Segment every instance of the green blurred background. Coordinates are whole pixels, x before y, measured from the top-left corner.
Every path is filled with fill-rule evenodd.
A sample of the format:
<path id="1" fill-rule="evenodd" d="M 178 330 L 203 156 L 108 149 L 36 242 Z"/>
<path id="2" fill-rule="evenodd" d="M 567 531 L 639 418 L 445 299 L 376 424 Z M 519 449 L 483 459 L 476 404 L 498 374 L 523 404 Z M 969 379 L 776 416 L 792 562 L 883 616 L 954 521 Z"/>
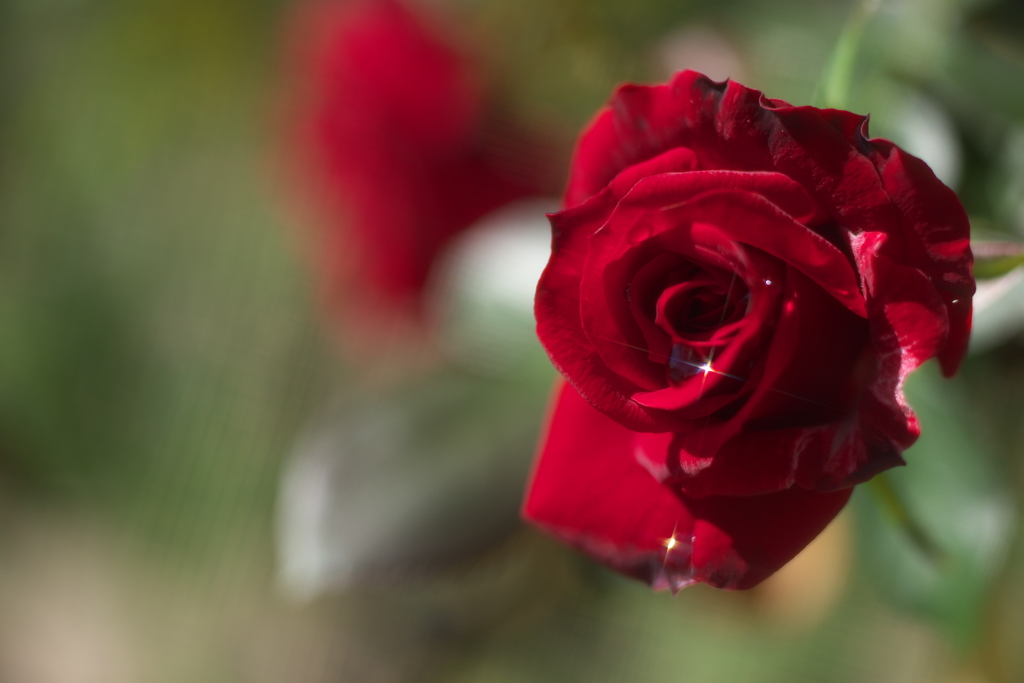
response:
<path id="1" fill-rule="evenodd" d="M 1024 293 L 1012 271 L 988 294 L 971 355 L 958 379 L 946 382 L 924 367 L 907 390 L 926 433 L 891 482 L 939 552 L 923 552 L 867 491 L 791 566 L 756 591 L 736 595 L 695 587 L 674 598 L 650 592 L 511 522 L 553 372 L 535 347 L 517 378 L 492 377 L 444 360 L 426 364 L 401 352 L 369 364 L 352 358 L 324 318 L 281 170 L 289 86 L 283 46 L 296 5 L 278 0 L 4 0 L 0 16 L 0 680 L 24 683 L 154 681 L 650 681 L 1007 682 L 1024 680 L 1024 547 L 1019 509 L 1024 487 Z M 853 6 L 840 1 L 671 0 L 453 0 L 430 4 L 471 36 L 505 106 L 524 119 L 544 123 L 563 149 L 621 80 L 659 81 L 689 66 L 736 79 L 794 103 L 813 102 L 824 64 Z M 872 132 L 906 145 L 958 189 L 980 237 L 1024 240 L 1024 6 L 1014 0 L 885 0 L 867 28 L 853 80 L 849 108 L 872 114 Z M 356 424 L 361 414 L 401 413 L 431 423 L 428 405 L 443 389 L 445 416 L 425 442 L 414 428 L 404 438 L 449 463 L 436 471 L 438 496 L 474 458 L 502 457 L 517 463 L 499 476 L 493 524 L 452 551 L 368 558 L 357 576 L 297 597 L 278 577 L 277 527 L 281 472 L 310 423 Z M 415 517 L 423 511 L 390 488 L 388 470 L 352 484 L 377 487 L 355 514 L 371 535 L 382 507 Z M 444 548 L 442 522 L 413 534 L 430 549 Z M 499 434 L 507 452 L 488 446 L 488 434 Z"/>

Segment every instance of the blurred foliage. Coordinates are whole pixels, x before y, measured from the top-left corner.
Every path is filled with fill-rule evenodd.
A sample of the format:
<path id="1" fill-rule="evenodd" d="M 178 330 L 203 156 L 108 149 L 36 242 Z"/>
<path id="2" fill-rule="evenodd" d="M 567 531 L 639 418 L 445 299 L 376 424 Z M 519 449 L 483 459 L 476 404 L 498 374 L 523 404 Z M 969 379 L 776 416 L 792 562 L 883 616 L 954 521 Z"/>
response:
<path id="1" fill-rule="evenodd" d="M 277 462 L 309 400 L 309 383 L 332 363 L 322 346 L 308 294 L 308 284 L 267 194 L 270 164 L 265 145 L 272 136 L 267 75 L 275 66 L 276 16 L 246 3 L 68 6 L 8 3 L 7 44 L 18 59 L 5 62 L 12 96 L 5 111 L 0 217 L 3 341 L 0 350 L 0 451 L 8 484 L 80 500 L 141 524 L 141 536 L 194 544 L 198 533 L 218 543 L 228 529 L 214 522 L 234 495 L 248 502 L 257 493 L 261 504 L 233 513 L 251 521 L 254 512 L 268 522 Z"/>
<path id="2" fill-rule="evenodd" d="M 975 351 L 956 382 L 941 382 L 924 368 L 908 387 L 925 433 L 891 483 L 946 556 L 938 565 L 920 556 L 906 536 L 882 518 L 865 490 L 855 496 L 856 553 L 850 579 L 825 590 L 818 617 L 787 620 L 834 571 L 827 555 L 806 554 L 807 577 L 738 596 L 694 588 L 675 599 L 647 592 L 527 532 L 507 536 L 480 557 L 461 558 L 439 576 L 406 578 L 396 585 L 355 589 L 302 607 L 281 599 L 273 573 L 273 519 L 280 471 L 298 432 L 340 387 L 350 396 L 399 394 L 402 381 L 429 382 L 416 364 L 396 357 L 387 371 L 344 355 L 321 315 L 280 178 L 281 41 L 293 7 L 280 0 L 45 0 L 0 2 L 0 605 L 0 679 L 50 681 L 574 681 L 863 681 L 1020 680 L 1024 552 L 1019 502 L 1024 491 L 1024 316 Z M 712 34 L 742 64 L 747 84 L 792 102 L 809 102 L 852 3 L 837 0 L 573 1 L 435 0 L 476 37 L 480 58 L 508 107 L 556 132 L 565 147 L 619 81 L 664 79 L 658 48 L 682 29 Z M 992 239 L 1020 239 L 1024 227 L 1024 18 L 1017 0 L 885 0 L 866 30 L 850 93 L 850 109 L 871 114 L 873 134 L 891 137 L 938 166 L 945 158 L 973 223 Z M 499 433 L 522 455 L 537 424 L 497 426 L 510 415 L 540 414 L 544 364 L 503 403 L 504 380 L 464 379 L 468 371 L 440 364 L 438 382 L 491 382 L 471 425 L 476 445 Z M 513 500 L 517 488 L 506 488 L 494 499 Z M 55 652 L 67 667 L 47 667 Z"/>
<path id="3" fill-rule="evenodd" d="M 890 481 L 914 523 L 921 525 L 920 542 L 909 543 L 904 530 L 885 517 L 885 508 L 872 499 L 875 492 L 870 485 L 857 492 L 856 508 L 861 539 L 858 555 L 871 575 L 873 585 L 894 604 L 901 604 L 934 619 L 962 652 L 969 652 L 985 634 L 990 585 L 1004 561 L 1016 521 L 1014 507 L 986 440 L 976 424 L 963 418 L 968 414 L 958 387 L 962 381 L 946 383 L 932 363 L 913 374 L 905 390 L 921 424 L 922 436 L 905 455 L 908 468 L 884 475 L 884 481 Z"/>

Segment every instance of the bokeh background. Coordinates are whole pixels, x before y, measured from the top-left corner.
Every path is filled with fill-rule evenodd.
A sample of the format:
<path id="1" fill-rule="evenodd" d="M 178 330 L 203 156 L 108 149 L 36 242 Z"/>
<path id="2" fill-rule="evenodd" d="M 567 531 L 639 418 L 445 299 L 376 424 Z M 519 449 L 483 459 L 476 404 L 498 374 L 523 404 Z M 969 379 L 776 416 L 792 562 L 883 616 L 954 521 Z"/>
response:
<path id="1" fill-rule="evenodd" d="M 854 5 L 836 0 L 586 0 L 408 0 L 408 6 L 462 51 L 486 91 L 489 130 L 504 131 L 499 155 L 535 172 L 527 203 L 509 204 L 443 247 L 416 304 L 381 313 L 359 282 L 324 272 L 325 250 L 358 251 L 357 221 L 338 218 L 306 190 L 318 182 L 293 133 L 304 115 L 304 3 L 279 0 L 6 0 L 0 4 L 0 680 L 14 683 L 237 682 L 828 681 L 1003 683 L 1024 680 L 1024 335 L 1024 275 L 1012 257 L 987 261 L 970 358 L 952 382 L 925 366 L 907 388 L 925 434 L 889 481 L 913 519 L 908 521 L 865 488 L 827 532 L 776 577 L 749 593 L 726 593 L 694 586 L 673 598 L 618 577 L 518 523 L 517 509 L 554 372 L 533 339 L 529 291 L 545 256 L 544 210 L 555 206 L 574 138 L 618 82 L 663 80 L 682 67 L 735 79 L 793 103 L 814 103 L 824 66 Z M 883 0 L 867 24 L 852 81 L 848 108 L 871 114 L 872 131 L 923 157 L 962 197 L 979 241 L 1024 242 L 1024 6 L 1015 0 Z"/>

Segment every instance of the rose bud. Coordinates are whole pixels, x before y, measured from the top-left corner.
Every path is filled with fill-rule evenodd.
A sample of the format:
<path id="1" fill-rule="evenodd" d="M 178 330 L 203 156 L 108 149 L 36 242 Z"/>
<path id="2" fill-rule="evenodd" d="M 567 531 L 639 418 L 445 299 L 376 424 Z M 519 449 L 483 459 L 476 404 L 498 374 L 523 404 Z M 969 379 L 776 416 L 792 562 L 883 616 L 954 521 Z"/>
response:
<path id="1" fill-rule="evenodd" d="M 867 118 L 843 111 L 791 106 L 734 82 L 717 83 L 686 70 L 665 86 L 622 86 L 578 141 L 562 212 L 550 215 L 553 253 L 538 285 L 535 309 L 539 339 L 567 383 L 559 387 L 523 510 L 527 519 L 620 572 L 672 591 L 696 582 L 733 589 L 751 588 L 788 562 L 836 516 L 857 484 L 903 461 L 900 453 L 918 438 L 918 424 L 900 389 L 909 372 L 934 356 L 947 376 L 955 372 L 967 345 L 974 288 L 967 216 L 956 197 L 923 162 L 885 140 L 867 138 Z"/>
<path id="2" fill-rule="evenodd" d="M 392 0 L 356 0 L 352 2 L 318 2 L 304 6 L 292 35 L 294 143 L 302 189 L 320 213 L 315 218 L 321 227 L 317 250 L 331 304 L 360 305 L 367 312 L 418 309 L 421 291 L 436 257 L 453 236 L 494 210 L 514 200 L 537 193 L 536 178 L 506 163 L 507 126 L 495 132 L 482 78 L 439 20 Z"/>

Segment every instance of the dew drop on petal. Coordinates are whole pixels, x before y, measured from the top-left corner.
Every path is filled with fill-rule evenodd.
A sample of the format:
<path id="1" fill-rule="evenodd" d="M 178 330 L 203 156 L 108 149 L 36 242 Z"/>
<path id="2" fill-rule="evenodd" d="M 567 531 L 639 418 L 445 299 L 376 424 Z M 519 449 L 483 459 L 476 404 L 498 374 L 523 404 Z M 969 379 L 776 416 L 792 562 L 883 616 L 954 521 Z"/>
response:
<path id="1" fill-rule="evenodd" d="M 673 346 L 669 362 L 669 367 L 668 374 L 671 381 L 676 382 L 680 382 L 690 378 L 702 371 L 706 359 L 695 353 L 693 349 L 688 346 L 681 344 L 677 344 Z"/>
<path id="2" fill-rule="evenodd" d="M 664 541 L 665 552 L 663 560 L 653 573 L 651 580 L 652 588 L 656 590 L 668 590 L 674 595 L 684 588 L 697 582 L 693 579 L 692 554 L 693 543 L 680 540 L 677 536 L 674 535 Z"/>

